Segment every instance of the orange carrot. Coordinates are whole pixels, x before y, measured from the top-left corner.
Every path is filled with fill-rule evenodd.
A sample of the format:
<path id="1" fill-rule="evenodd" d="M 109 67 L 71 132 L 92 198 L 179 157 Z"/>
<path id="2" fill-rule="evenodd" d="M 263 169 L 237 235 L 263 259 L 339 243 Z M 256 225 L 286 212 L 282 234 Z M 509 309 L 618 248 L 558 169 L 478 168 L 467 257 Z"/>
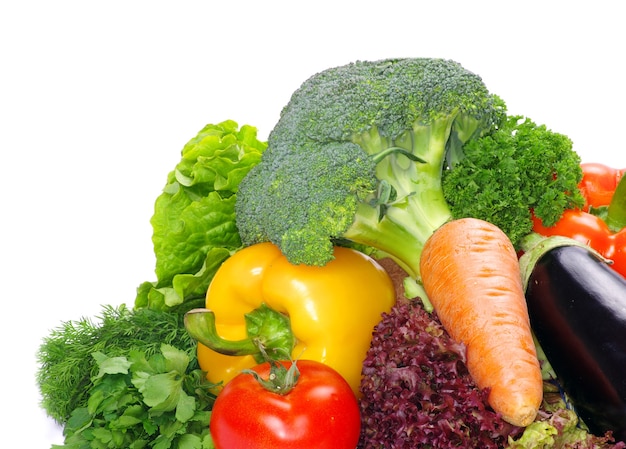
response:
<path id="1" fill-rule="evenodd" d="M 431 236 L 424 246 L 420 266 L 424 289 L 444 327 L 452 338 L 466 346 L 468 370 L 478 387 L 489 389 L 488 401 L 492 408 L 510 423 L 519 426 L 527 426 L 535 419 L 543 394 L 542 376 L 532 336 L 517 255 L 508 237 L 497 227 L 485 221 L 471 218 L 465 218 L 446 223 Z"/>

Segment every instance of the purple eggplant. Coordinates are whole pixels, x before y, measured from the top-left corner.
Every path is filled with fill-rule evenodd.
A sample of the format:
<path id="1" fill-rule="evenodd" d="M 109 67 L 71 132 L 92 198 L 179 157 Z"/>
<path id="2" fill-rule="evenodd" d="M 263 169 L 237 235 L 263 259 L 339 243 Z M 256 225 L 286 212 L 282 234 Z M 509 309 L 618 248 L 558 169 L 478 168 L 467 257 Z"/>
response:
<path id="1" fill-rule="evenodd" d="M 600 436 L 611 430 L 616 441 L 626 441 L 626 279 L 612 269 L 588 248 L 580 245 L 557 245 L 543 251 L 526 273 L 526 296 L 531 324 L 537 340 L 544 352 L 561 386 L 580 417 L 592 433 Z"/>

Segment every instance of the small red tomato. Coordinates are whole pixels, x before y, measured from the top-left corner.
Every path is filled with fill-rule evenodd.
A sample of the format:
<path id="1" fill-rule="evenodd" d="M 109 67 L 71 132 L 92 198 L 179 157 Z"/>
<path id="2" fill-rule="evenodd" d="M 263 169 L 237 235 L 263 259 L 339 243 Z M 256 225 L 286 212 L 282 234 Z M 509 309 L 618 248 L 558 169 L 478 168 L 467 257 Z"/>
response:
<path id="1" fill-rule="evenodd" d="M 581 166 L 583 173 L 583 177 L 579 185 L 579 187 L 585 198 L 586 202 L 584 210 L 588 210 L 589 205 L 596 208 L 603 206 L 608 206 L 611 201 L 614 192 L 625 171 L 624 169 L 618 169 L 599 163 L 582 163 Z"/>
<path id="2" fill-rule="evenodd" d="M 626 278 L 626 228 L 625 228 L 611 236 L 612 240 L 612 247 L 610 253 L 605 254 L 605 258 L 606 257 L 612 260 L 612 268 Z"/>
<path id="3" fill-rule="evenodd" d="M 533 230 L 539 234 L 545 236 L 550 236 L 557 235 L 569 237 L 587 245 L 604 255 L 608 252 L 612 244 L 611 237 L 611 231 L 603 220 L 599 217 L 580 210 L 569 209 L 565 211 L 560 219 L 554 226 L 548 227 L 543 226 L 540 220 L 533 216 L 534 225 Z"/>
<path id="4" fill-rule="evenodd" d="M 300 374 L 294 387 L 286 394 L 275 393 L 267 389 L 250 373 L 240 373 L 227 383 L 216 399 L 212 411 L 210 429 L 216 449 L 354 449 L 358 443 L 361 425 L 359 405 L 351 387 L 337 371 L 322 363 L 309 360 L 298 360 L 297 365 Z M 264 363 L 253 368 L 263 380 L 270 376 L 270 363 Z M 288 369 L 293 362 L 281 362 Z"/>

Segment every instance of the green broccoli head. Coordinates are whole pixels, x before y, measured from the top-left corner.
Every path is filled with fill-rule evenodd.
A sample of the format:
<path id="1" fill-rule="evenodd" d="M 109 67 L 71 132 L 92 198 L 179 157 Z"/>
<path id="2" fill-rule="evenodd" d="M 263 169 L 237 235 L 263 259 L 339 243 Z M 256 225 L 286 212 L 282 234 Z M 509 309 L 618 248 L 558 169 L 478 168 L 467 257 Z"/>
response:
<path id="1" fill-rule="evenodd" d="M 270 146 L 278 142 L 292 145 L 311 140 L 320 143 L 332 141 L 356 141 L 372 154 L 380 151 L 380 145 L 367 146 L 372 132 L 384 140 L 383 145 L 397 140 L 402 141 L 408 139 L 415 125 L 428 125 L 441 119 L 455 124 L 454 132 L 461 134 L 458 139 L 465 141 L 473 134 L 487 128 L 500 119 L 504 111 L 502 101 L 490 94 L 479 76 L 466 70 L 455 61 L 429 58 L 410 58 L 374 61 L 360 61 L 329 69 L 312 76 L 295 91 L 286 107 L 282 111 L 280 120 L 270 134 L 268 142 Z"/>
<path id="2" fill-rule="evenodd" d="M 339 238 L 370 247 L 392 257 L 412 275 L 418 277 L 421 247 L 432 232 L 452 216 L 443 194 L 440 177 L 446 164 L 461 156 L 464 143 L 491 131 L 506 113 L 503 102 L 489 92 L 480 78 L 453 61 L 428 58 L 409 58 L 357 62 L 323 71 L 306 80 L 293 94 L 268 138 L 268 147 L 260 163 L 242 181 L 237 199 L 237 225 L 245 245 L 268 240 L 278 245 L 291 262 L 322 266 L 332 258 L 332 246 Z"/>
<path id="3" fill-rule="evenodd" d="M 330 238 L 341 236 L 352 223 L 358 204 L 376 189 L 375 162 L 358 145 L 348 142 L 333 142 L 320 146 L 308 141 L 296 151 L 289 151 L 278 145 L 269 148 L 263 161 L 251 170 L 239 187 L 239 199 L 236 204 L 236 216 L 241 217 L 237 225 L 247 244 L 269 241 L 276 243 L 294 262 L 320 266 L 331 260 L 333 243 Z"/>

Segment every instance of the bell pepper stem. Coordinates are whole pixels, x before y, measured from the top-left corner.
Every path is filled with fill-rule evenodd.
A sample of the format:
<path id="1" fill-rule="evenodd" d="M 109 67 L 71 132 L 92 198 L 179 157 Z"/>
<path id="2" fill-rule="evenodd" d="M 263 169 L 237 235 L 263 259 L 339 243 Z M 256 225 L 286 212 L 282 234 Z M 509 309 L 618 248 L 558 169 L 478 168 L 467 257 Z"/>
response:
<path id="1" fill-rule="evenodd" d="M 225 355 L 236 356 L 252 355 L 259 364 L 268 360 L 283 360 L 289 358 L 292 350 L 295 345 L 295 338 L 291 330 L 290 321 L 288 317 L 264 305 L 244 315 L 245 324 L 248 337 L 240 340 L 233 341 L 224 339 L 218 334 L 216 326 L 216 318 L 214 312 L 206 308 L 195 308 L 185 314 L 184 324 L 187 331 L 191 337 L 214 351 Z"/>
<path id="2" fill-rule="evenodd" d="M 608 208 L 606 220 L 608 227 L 614 232 L 618 232 L 626 227 L 626 176 L 623 176 L 617 186 L 614 192 Z"/>
<path id="3" fill-rule="evenodd" d="M 254 338 L 249 338 L 233 341 L 225 339 L 219 336 L 216 327 L 214 311 L 204 308 L 198 308 L 188 311 L 185 315 L 184 320 L 184 324 L 187 331 L 192 338 L 213 350 L 221 354 L 234 356 L 255 355 L 261 353 L 258 342 Z"/>

